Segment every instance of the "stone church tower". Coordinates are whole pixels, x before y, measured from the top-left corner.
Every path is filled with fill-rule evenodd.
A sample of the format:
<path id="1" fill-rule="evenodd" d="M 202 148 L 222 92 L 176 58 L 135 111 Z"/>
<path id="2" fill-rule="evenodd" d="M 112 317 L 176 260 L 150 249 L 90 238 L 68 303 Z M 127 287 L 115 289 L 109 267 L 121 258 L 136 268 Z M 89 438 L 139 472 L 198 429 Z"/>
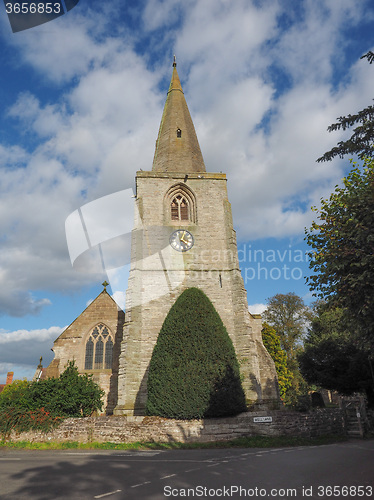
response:
<path id="1" fill-rule="evenodd" d="M 126 298 L 126 314 L 118 370 L 118 400 L 114 415 L 140 415 L 144 413 L 147 396 L 147 376 L 153 349 L 164 320 L 176 299 L 187 287 L 198 287 L 209 297 L 220 316 L 233 342 L 241 369 L 244 391 L 249 402 L 263 402 L 279 399 L 277 379 L 274 364 L 262 342 L 260 317 L 251 315 L 248 311 L 247 297 L 239 266 L 236 238 L 227 191 L 225 174 L 207 172 L 174 61 L 172 77 L 161 122 L 151 171 L 138 171 L 136 175 L 136 211 L 134 227 L 132 234 L 131 267 Z"/>

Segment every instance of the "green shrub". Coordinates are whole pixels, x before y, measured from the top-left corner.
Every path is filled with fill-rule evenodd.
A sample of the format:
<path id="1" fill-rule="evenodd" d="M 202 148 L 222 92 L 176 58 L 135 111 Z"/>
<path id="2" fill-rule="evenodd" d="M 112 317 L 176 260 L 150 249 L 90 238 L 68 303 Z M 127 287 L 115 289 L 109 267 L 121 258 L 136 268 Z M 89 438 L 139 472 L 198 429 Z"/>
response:
<path id="1" fill-rule="evenodd" d="M 5 440 L 13 429 L 17 432 L 32 430 L 41 430 L 45 432 L 54 428 L 65 417 L 83 417 L 90 416 L 93 412 L 101 410 L 103 405 L 102 398 L 104 393 L 88 374 L 80 375 L 74 362 L 68 362 L 67 367 L 60 377 L 31 382 L 23 381 L 16 381 L 5 388 L 0 395 L 0 433 Z"/>
<path id="2" fill-rule="evenodd" d="M 22 408 L 26 410 L 32 408 L 33 406 L 32 398 L 30 398 L 30 386 L 32 383 L 26 380 L 15 380 L 10 384 L 5 386 L 3 390 L 0 394 L 0 409 L 2 408 L 15 406 L 18 408 Z"/>
<path id="3" fill-rule="evenodd" d="M 35 383 L 31 388 L 35 393 L 35 399 L 39 400 L 38 407 L 43 406 L 56 416 L 67 417 L 86 417 L 91 415 L 96 411 L 101 411 L 103 406 L 102 398 L 104 393 L 96 383 L 92 380 L 92 376 L 86 374 L 80 375 L 77 367 L 74 362 L 69 361 L 67 367 L 58 379 L 51 378 L 46 380 Z"/>
<path id="4" fill-rule="evenodd" d="M 206 295 L 198 288 L 189 288 L 182 293 L 170 310 L 163 324 L 151 358 L 148 380 L 148 396 L 146 408 L 147 414 L 180 419 L 187 419 L 233 415 L 246 410 L 244 391 L 240 381 L 239 366 L 232 342 L 216 310 Z"/>

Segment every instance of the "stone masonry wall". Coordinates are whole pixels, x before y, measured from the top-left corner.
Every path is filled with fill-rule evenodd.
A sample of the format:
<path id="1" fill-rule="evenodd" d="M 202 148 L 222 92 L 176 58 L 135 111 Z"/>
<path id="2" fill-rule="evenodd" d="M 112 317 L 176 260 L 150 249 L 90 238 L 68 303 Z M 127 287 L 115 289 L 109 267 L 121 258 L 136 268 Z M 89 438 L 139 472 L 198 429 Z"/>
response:
<path id="1" fill-rule="evenodd" d="M 243 413 L 235 417 L 215 419 L 197 420 L 188 421 L 167 419 L 156 417 L 128 416 L 92 417 L 81 419 L 67 418 L 59 428 L 47 434 L 39 432 L 30 432 L 12 436 L 13 441 L 55 442 L 74 441 L 83 443 L 88 442 L 110 442 L 115 443 L 130 442 L 202 442 L 223 441 L 245 436 L 276 436 L 285 435 L 292 436 L 313 437 L 327 435 L 345 435 L 343 412 L 339 409 L 323 409 L 305 413 L 282 411 L 263 412 L 265 411 Z M 254 417 L 272 417 L 272 422 L 254 422 Z"/>

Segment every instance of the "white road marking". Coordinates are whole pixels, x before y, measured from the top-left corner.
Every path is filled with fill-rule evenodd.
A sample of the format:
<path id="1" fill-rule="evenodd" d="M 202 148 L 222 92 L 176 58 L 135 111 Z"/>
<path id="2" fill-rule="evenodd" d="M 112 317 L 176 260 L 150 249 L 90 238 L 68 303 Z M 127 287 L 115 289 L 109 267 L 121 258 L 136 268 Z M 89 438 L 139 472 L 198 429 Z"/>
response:
<path id="1" fill-rule="evenodd" d="M 123 491 L 121 490 L 115 490 L 115 491 L 95 496 L 93 497 L 96 499 L 98 499 L 113 495 L 117 493 Z"/>
<path id="2" fill-rule="evenodd" d="M 138 487 L 148 484 L 152 483 L 149 481 L 147 481 L 145 482 L 130 486 L 132 487 L 130 488 L 134 488 Z"/>
<path id="3" fill-rule="evenodd" d="M 90 452 L 67 452 L 63 454 L 65 455 L 82 456 L 88 456 L 95 455 L 94 453 Z"/>
<path id="4" fill-rule="evenodd" d="M 162 479 L 160 480 L 165 479 L 176 476 L 176 474 L 172 474 L 170 475 L 164 476 L 159 479 Z"/>

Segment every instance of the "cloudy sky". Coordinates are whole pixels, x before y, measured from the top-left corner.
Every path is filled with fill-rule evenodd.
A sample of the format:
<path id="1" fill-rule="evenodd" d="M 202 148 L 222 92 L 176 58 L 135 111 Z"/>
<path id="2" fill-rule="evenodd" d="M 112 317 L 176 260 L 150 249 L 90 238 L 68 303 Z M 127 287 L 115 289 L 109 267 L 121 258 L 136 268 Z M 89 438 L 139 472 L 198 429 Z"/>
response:
<path id="1" fill-rule="evenodd" d="M 71 264 L 65 233 L 65 220 L 83 205 L 134 186 L 135 170 L 151 170 L 156 137 L 171 75 L 173 55 L 177 56 L 178 70 L 208 171 L 226 172 L 238 242 L 239 254 L 251 311 L 260 311 L 269 296 L 294 291 L 309 303 L 312 299 L 304 282 L 308 267 L 305 256 L 304 229 L 313 221 L 310 207 L 329 194 L 349 169 L 348 159 L 319 164 L 315 160 L 344 137 L 340 132 L 329 134 L 325 129 L 339 116 L 357 111 L 372 103 L 374 68 L 358 58 L 374 47 L 374 7 L 369 0 L 205 0 L 154 0 L 89 2 L 81 0 L 75 8 L 55 21 L 13 34 L 4 7 L 0 6 L 0 104 L 0 383 L 5 383 L 6 371 L 14 370 L 16 378 L 31 377 L 42 354 L 45 366 L 52 358 L 51 348 L 56 337 L 102 289 L 101 283 L 106 276 L 99 272 L 81 272 Z M 118 288 L 116 298 L 121 302 L 124 289 Z"/>

